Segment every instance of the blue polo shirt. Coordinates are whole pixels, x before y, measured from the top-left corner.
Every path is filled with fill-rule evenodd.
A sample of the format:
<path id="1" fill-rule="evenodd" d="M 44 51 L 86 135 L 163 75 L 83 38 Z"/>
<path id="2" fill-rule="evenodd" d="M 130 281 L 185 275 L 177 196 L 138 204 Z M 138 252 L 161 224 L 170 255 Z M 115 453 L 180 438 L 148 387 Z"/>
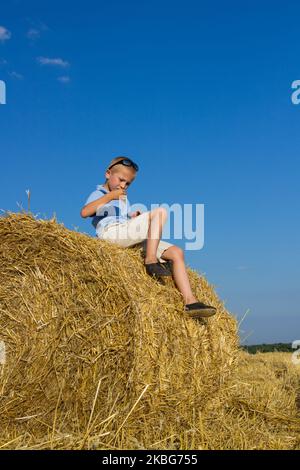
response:
<path id="1" fill-rule="evenodd" d="M 96 230 L 96 235 L 101 238 L 101 233 L 104 227 L 113 223 L 123 223 L 127 222 L 130 218 L 128 214 L 130 212 L 129 208 L 129 204 L 121 199 L 115 199 L 102 206 L 97 210 L 96 215 L 90 216 L 92 219 L 92 224 Z M 109 192 L 103 185 L 98 185 L 95 190 L 90 194 L 85 203 L 85 205 L 98 199 Z"/>

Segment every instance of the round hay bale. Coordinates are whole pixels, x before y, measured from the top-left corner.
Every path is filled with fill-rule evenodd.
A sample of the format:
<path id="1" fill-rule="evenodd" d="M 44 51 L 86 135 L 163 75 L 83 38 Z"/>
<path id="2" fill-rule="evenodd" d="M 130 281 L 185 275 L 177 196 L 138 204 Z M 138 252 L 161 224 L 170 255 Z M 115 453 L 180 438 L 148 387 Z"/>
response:
<path id="1" fill-rule="evenodd" d="M 111 243 L 67 229 L 55 220 L 39 220 L 30 213 L 7 213 L 0 217 L 0 342 L 5 345 L 5 358 L 0 365 L 0 421 L 1 431 L 0 444 L 9 448 L 149 448 L 173 434 L 173 446 L 181 447 L 180 438 L 183 431 L 197 428 L 202 409 L 212 396 L 216 397 L 229 376 L 235 360 L 238 346 L 237 325 L 204 277 L 189 269 L 189 276 L 195 293 L 199 299 L 215 306 L 218 311 L 216 316 L 201 322 L 189 318 L 183 311 L 183 301 L 171 278 L 163 285 L 147 275 L 143 267 L 141 250 L 137 248 L 125 249 Z M 194 438 L 195 447 L 202 444 Z"/>

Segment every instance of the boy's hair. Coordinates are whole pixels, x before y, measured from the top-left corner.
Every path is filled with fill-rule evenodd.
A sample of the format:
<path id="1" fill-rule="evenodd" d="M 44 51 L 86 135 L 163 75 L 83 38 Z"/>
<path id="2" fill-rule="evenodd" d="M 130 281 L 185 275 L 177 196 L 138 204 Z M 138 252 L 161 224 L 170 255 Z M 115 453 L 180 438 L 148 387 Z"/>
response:
<path id="1" fill-rule="evenodd" d="M 117 157 L 116 157 L 110 161 L 110 162 L 107 166 L 106 171 L 113 165 L 119 161 L 124 160 L 122 159 L 127 159 L 128 157 L 123 156 L 119 156 Z M 111 171 L 115 171 L 113 170 L 118 166 L 116 165 L 117 166 L 113 167 Z M 134 168 L 131 167 L 133 171 L 135 171 Z M 104 182 L 107 182 L 107 178 L 106 181 Z"/>
<path id="2" fill-rule="evenodd" d="M 128 157 L 122 156 L 118 156 L 111 160 L 107 167 L 107 169 L 110 169 L 108 168 L 119 161 L 123 160 L 124 159 Z"/>

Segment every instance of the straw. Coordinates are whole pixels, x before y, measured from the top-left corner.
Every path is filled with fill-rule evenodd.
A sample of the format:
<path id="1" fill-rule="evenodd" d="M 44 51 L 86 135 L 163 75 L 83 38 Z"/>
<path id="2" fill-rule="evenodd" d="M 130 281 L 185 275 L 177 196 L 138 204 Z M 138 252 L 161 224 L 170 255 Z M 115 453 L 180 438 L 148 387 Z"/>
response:
<path id="1" fill-rule="evenodd" d="M 189 269 L 188 273 L 195 294 L 200 300 L 217 307 L 217 315 L 203 323 L 190 319 L 184 311 L 182 299 L 171 278 L 163 285 L 146 275 L 140 248 L 122 248 L 109 242 L 67 229 L 54 218 L 50 220 L 39 219 L 32 214 L 6 212 L 0 219 L 0 340 L 5 343 L 6 361 L 1 365 L 0 428 L 0 448 L 107 448 L 130 449 L 164 446 L 168 448 L 219 448 L 232 445 L 232 438 L 223 439 L 216 429 L 235 429 L 227 404 L 247 415 L 252 413 L 237 395 L 240 386 L 235 372 L 240 363 L 236 320 L 226 309 L 203 275 Z M 276 405 L 265 419 L 292 423 L 295 429 L 295 410 L 291 393 L 283 413 L 279 413 Z M 296 440 L 283 438 L 285 445 L 295 445 Z M 242 444 L 238 430 L 237 444 L 247 446 L 246 437 Z M 239 414 L 236 422 L 238 427 L 243 419 Z"/>

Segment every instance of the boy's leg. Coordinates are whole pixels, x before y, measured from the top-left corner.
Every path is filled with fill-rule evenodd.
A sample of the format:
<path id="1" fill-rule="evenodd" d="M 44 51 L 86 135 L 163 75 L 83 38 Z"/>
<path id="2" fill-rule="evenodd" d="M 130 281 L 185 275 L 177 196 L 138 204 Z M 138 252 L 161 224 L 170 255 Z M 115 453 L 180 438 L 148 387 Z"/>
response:
<path id="1" fill-rule="evenodd" d="M 202 318 L 209 317 L 215 315 L 216 311 L 216 307 L 209 306 L 201 302 L 199 302 L 192 292 L 188 276 L 185 265 L 184 258 L 184 254 L 183 250 L 175 245 L 169 247 L 161 254 L 161 258 L 173 261 L 173 278 L 176 285 L 178 289 L 181 293 L 184 299 L 185 307 L 185 311 L 193 318 Z"/>
<path id="2" fill-rule="evenodd" d="M 153 210 L 149 213 L 149 227 L 147 237 L 146 253 L 145 260 L 145 264 L 157 263 L 157 251 L 160 240 L 162 235 L 163 227 L 167 219 L 167 213 L 166 209 L 160 207 Z"/>
<path id="3" fill-rule="evenodd" d="M 101 238 L 111 241 L 125 247 L 129 247 L 146 241 L 145 258 L 145 264 L 157 263 L 157 249 L 162 233 L 163 227 L 167 219 L 167 213 L 166 209 L 160 207 L 148 212 L 141 214 L 143 215 L 138 216 L 126 223 L 118 224 L 114 224 L 105 228 L 101 234 Z"/>
<path id="4" fill-rule="evenodd" d="M 182 249 L 176 245 L 172 245 L 172 246 L 168 248 L 162 253 L 161 258 L 167 260 L 171 260 L 173 263 L 173 276 L 175 284 L 182 295 L 184 299 L 185 304 L 190 304 L 198 301 L 194 295 L 193 295 L 185 265 L 184 257 L 184 253 Z"/>
<path id="5" fill-rule="evenodd" d="M 141 215 L 132 219 L 125 223 L 120 224 L 118 223 L 110 225 L 104 228 L 101 234 L 102 239 L 110 241 L 119 245 L 125 248 L 129 247 L 134 246 L 146 240 L 149 226 L 150 213 L 146 212 Z"/>

